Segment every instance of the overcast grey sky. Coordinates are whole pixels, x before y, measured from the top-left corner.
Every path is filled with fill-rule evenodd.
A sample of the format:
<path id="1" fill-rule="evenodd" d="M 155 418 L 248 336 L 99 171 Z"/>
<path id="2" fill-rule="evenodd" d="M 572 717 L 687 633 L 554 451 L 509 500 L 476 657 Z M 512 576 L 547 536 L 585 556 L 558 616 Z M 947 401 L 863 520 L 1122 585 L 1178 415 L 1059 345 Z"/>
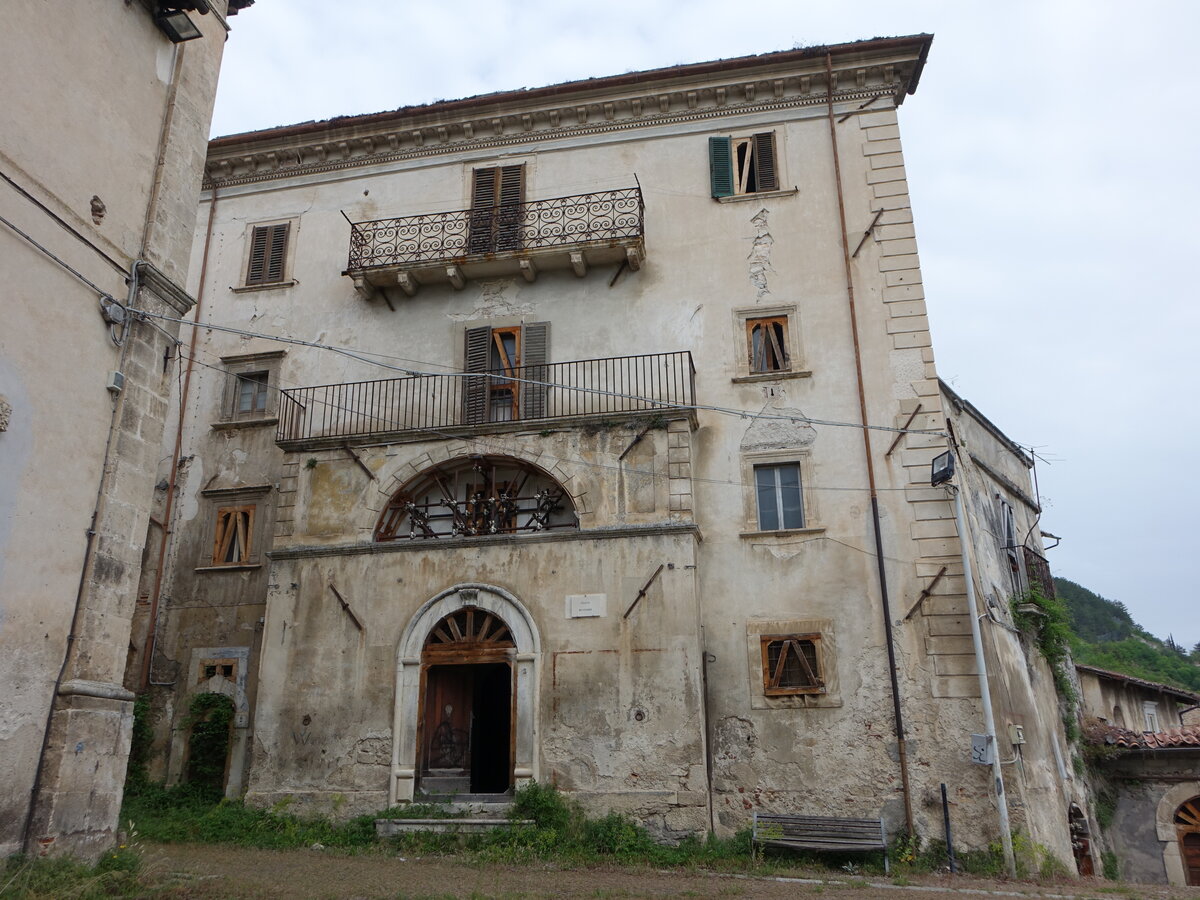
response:
<path id="1" fill-rule="evenodd" d="M 1200 84 L 1194 41 L 1200 30 L 1200 1 L 1119 3 L 1109 0 L 838 2 L 691 0 L 521 0 L 403 3 L 392 0 L 261 0 L 232 20 L 212 134 L 216 135 L 661 66 L 873 37 L 930 32 L 936 36 L 919 88 L 901 109 L 901 126 L 937 361 L 941 376 L 1015 440 L 1038 449 L 1044 528 L 1064 538 L 1049 557 L 1055 572 L 1125 604 L 1145 628 L 1189 646 L 1200 640 L 1200 605 L 1192 576 L 1200 545 L 1192 528 L 1200 493 L 1194 466 L 1199 425 L 1193 345 L 1200 330 L 1194 251 L 1200 198 L 1196 116 Z"/>

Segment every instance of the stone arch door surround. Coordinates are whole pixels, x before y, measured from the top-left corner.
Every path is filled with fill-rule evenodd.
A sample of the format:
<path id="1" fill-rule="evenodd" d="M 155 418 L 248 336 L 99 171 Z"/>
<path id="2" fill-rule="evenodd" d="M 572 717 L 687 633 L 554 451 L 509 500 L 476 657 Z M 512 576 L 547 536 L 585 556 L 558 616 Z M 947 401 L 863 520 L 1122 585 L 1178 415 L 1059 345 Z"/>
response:
<path id="1" fill-rule="evenodd" d="M 500 587 L 481 583 L 464 583 L 444 590 L 423 604 L 404 629 L 397 646 L 392 762 L 389 796 L 391 805 L 413 801 L 416 783 L 418 750 L 417 743 L 422 648 L 431 630 L 441 619 L 465 606 L 479 607 L 501 618 L 509 628 L 515 647 L 513 660 L 514 680 L 514 778 L 518 787 L 537 777 L 536 724 L 540 638 L 535 622 L 526 607 L 512 594 Z"/>
<path id="2" fill-rule="evenodd" d="M 1156 829 L 1159 840 L 1163 842 L 1163 860 L 1168 883 L 1174 885 L 1188 885 L 1188 881 L 1180 839 L 1181 830 L 1176 822 L 1176 815 L 1182 806 L 1190 800 L 1200 798 L 1200 781 L 1192 781 L 1174 785 L 1165 792 L 1159 801 L 1156 813 Z"/>

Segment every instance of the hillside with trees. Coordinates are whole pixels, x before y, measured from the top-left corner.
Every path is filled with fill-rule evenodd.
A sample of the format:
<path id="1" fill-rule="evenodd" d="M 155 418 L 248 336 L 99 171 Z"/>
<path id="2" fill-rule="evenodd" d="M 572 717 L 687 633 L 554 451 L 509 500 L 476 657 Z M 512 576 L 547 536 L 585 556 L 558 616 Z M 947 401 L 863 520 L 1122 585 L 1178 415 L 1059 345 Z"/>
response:
<path id="1" fill-rule="evenodd" d="M 1057 596 L 1067 605 L 1072 633 L 1071 648 L 1075 662 L 1098 667 L 1139 678 L 1200 692 L 1200 642 L 1190 649 L 1182 647 L 1169 635 L 1166 640 L 1161 640 L 1143 629 L 1134 621 L 1126 606 L 1119 601 L 1107 599 L 1068 579 L 1054 577 Z"/>

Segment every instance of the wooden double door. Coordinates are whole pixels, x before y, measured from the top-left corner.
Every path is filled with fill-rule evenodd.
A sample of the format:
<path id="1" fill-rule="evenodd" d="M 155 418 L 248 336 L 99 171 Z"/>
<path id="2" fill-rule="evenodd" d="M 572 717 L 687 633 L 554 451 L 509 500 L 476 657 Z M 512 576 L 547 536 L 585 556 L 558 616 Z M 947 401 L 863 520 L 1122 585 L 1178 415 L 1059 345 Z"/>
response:
<path id="1" fill-rule="evenodd" d="M 1200 796 L 1183 803 L 1177 811 L 1175 818 L 1180 850 L 1187 885 L 1200 886 Z"/>

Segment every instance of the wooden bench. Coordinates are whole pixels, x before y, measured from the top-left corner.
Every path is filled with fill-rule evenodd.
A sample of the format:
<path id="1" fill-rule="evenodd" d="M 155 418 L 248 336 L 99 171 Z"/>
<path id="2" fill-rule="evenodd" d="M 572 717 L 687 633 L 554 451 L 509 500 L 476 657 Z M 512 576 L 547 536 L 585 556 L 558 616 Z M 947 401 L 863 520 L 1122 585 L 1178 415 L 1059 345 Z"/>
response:
<path id="1" fill-rule="evenodd" d="M 884 851 L 885 873 L 890 873 L 886 836 L 882 820 L 766 814 L 756 812 L 753 817 L 752 856 L 756 845 L 774 846 L 827 851 Z"/>

